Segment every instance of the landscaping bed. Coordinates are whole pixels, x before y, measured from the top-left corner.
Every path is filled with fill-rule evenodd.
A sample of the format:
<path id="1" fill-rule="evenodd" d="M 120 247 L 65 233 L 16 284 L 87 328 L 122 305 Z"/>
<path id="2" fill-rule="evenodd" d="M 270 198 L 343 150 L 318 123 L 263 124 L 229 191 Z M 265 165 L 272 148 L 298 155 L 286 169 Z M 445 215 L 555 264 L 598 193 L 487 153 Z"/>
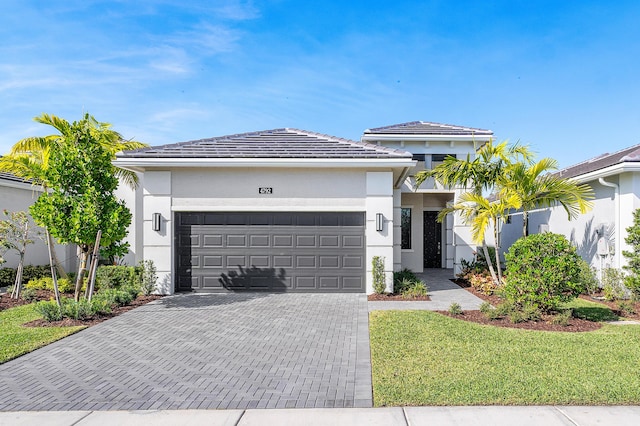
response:
<path id="1" fill-rule="evenodd" d="M 602 323 L 579 318 L 570 318 L 566 324 L 558 324 L 554 323 L 554 315 L 542 315 L 540 319 L 536 321 L 527 321 L 515 323 L 506 317 L 495 319 L 490 319 L 483 313 L 478 310 L 468 310 L 458 315 L 451 314 L 447 311 L 435 311 L 441 314 L 454 318 L 481 324 L 500 327 L 544 331 L 567 332 L 584 332 L 596 330 L 602 327 Z"/>
<path id="2" fill-rule="evenodd" d="M 382 293 L 380 294 L 376 293 L 368 295 L 368 301 L 431 301 L 430 297 L 427 295 L 412 296 L 408 296 L 403 294 L 393 293 Z"/>
<path id="3" fill-rule="evenodd" d="M 111 313 L 107 314 L 98 315 L 82 320 L 68 318 L 58 321 L 47 321 L 43 319 L 37 319 L 23 324 L 23 326 L 30 327 L 57 327 L 80 326 L 91 326 L 99 323 L 114 317 L 162 297 L 161 295 L 140 295 L 126 306 L 117 306 L 112 308 Z M 31 302 L 20 299 L 11 299 L 9 294 L 4 294 L 0 296 L 0 311 L 19 306 L 27 305 Z M 53 292 L 46 290 L 37 290 L 37 296 L 32 302 L 51 300 L 54 296 Z M 70 297 L 67 295 L 61 295 L 61 297 Z"/>

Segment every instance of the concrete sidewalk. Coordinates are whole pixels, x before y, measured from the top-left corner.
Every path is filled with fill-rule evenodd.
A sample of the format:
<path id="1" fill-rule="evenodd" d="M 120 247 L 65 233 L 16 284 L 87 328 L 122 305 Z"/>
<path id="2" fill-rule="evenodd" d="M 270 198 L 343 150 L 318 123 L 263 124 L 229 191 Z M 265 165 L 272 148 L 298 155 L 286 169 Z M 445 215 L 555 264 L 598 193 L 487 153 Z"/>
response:
<path id="1" fill-rule="evenodd" d="M 385 310 L 448 310 L 451 304 L 455 302 L 459 304 L 463 310 L 477 310 L 484 301 L 450 281 L 454 276 L 453 269 L 425 269 L 425 273 L 416 273 L 417 276 L 427 284 L 430 301 L 372 301 L 368 302 L 368 311 Z"/>
<path id="2" fill-rule="evenodd" d="M 245 410 L 179 410 L 157 411 L 114 411 L 0 412 L 0 426 L 41 425 L 69 426 L 108 425 L 161 425 L 260 426 L 276 425 L 317 426 L 325 425 L 356 426 L 413 426 L 454 425 L 531 426 L 535 425 L 554 426 L 566 425 L 581 426 L 603 425 L 632 426 L 640 425 L 640 406 L 469 406 L 465 407 L 412 407 L 372 408 L 285 409 Z"/>

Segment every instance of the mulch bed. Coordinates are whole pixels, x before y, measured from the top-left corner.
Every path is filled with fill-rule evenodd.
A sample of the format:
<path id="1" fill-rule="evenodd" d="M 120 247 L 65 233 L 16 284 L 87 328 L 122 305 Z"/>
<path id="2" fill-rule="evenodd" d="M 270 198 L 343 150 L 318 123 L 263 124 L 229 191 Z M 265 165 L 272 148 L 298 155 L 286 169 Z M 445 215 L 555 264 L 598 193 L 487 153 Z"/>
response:
<path id="1" fill-rule="evenodd" d="M 55 327 L 78 326 L 90 326 L 94 325 L 155 300 L 164 297 L 161 295 L 150 295 L 148 296 L 140 295 L 127 306 L 113 308 L 111 314 L 107 315 L 95 316 L 85 320 L 77 320 L 66 318 L 60 321 L 49 322 L 43 319 L 36 320 L 23 324 L 23 326 L 32 327 Z M 30 303 L 21 299 L 11 299 L 9 294 L 4 294 L 0 296 L 0 310 L 7 309 L 18 306 L 24 305 Z M 37 300 L 49 300 L 54 297 L 53 292 L 46 290 L 37 290 Z"/>
<path id="2" fill-rule="evenodd" d="M 579 297 L 588 301 L 595 302 L 603 304 L 607 306 L 617 315 L 624 318 L 629 319 L 636 320 L 640 320 L 640 302 L 624 301 L 628 303 L 631 303 L 635 312 L 633 314 L 626 312 L 620 310 L 617 301 L 612 302 L 604 300 L 602 293 L 596 293 L 594 296 L 582 295 Z"/>
<path id="3" fill-rule="evenodd" d="M 374 293 L 369 295 L 368 296 L 368 301 L 429 301 L 431 300 L 428 295 L 424 296 L 419 296 L 408 298 L 403 297 L 401 294 L 388 293 L 380 294 Z"/>
<path id="4" fill-rule="evenodd" d="M 551 321 L 553 316 L 547 315 L 543 315 L 541 320 L 517 323 L 513 323 L 507 318 L 491 320 L 478 310 L 468 310 L 459 315 L 453 315 L 446 311 L 436 311 L 444 315 L 454 318 L 481 324 L 509 328 L 545 331 L 568 332 L 583 332 L 596 330 L 601 328 L 601 323 L 575 318 L 571 318 L 567 325 L 553 324 Z"/>
<path id="5" fill-rule="evenodd" d="M 566 325 L 552 324 L 553 315 L 543 315 L 539 321 L 531 321 L 519 323 L 512 323 L 509 318 L 491 320 L 478 310 L 465 311 L 460 315 L 452 315 L 447 311 L 439 311 L 441 314 L 455 318 L 482 324 L 502 327 L 546 331 L 573 332 L 581 332 L 592 331 L 601 328 L 601 323 L 571 317 Z M 480 292 L 471 286 L 466 280 L 458 279 L 454 279 L 453 282 L 481 299 L 486 301 L 495 306 L 501 303 L 502 299 L 496 295 L 487 295 Z M 587 300 L 595 301 L 589 298 Z"/>

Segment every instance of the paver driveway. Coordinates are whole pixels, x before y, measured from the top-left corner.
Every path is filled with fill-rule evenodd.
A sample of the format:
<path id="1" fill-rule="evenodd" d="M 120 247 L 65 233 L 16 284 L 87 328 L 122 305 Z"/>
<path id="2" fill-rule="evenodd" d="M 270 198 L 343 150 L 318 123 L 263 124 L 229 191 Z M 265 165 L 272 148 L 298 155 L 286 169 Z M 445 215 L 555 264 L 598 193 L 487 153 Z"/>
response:
<path id="1" fill-rule="evenodd" d="M 243 293 L 225 294 L 183 295 L 168 297 L 136 309 L 0 366 L 0 410 L 116 410 L 205 408 L 368 407 L 372 405 L 371 373 L 366 295 L 362 294 L 276 294 Z"/>

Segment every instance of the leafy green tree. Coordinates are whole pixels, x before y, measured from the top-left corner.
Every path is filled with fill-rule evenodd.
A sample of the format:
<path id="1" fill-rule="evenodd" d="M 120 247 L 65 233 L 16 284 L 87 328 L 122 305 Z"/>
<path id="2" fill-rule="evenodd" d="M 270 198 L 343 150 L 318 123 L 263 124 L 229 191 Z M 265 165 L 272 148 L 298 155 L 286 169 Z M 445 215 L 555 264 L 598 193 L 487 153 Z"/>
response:
<path id="1" fill-rule="evenodd" d="M 544 158 L 539 161 L 531 164 L 523 162 L 515 163 L 506 168 L 498 183 L 500 190 L 499 196 L 506 194 L 514 195 L 519 198 L 523 217 L 523 236 L 528 236 L 528 213 L 532 210 L 543 207 L 562 206 L 567 213 L 569 220 L 575 219 L 581 213 L 585 213 L 592 208 L 592 204 L 589 200 L 593 199 L 593 192 L 590 186 L 586 184 L 580 184 L 549 173 L 559 168 L 556 160 L 549 158 Z"/>
<path id="2" fill-rule="evenodd" d="M 21 178 L 29 180 L 35 185 L 41 185 L 46 192 L 50 185 L 47 176 L 51 154 L 57 150 L 62 142 L 73 137 L 71 133 L 72 125 L 64 119 L 50 114 L 43 113 L 39 116 L 35 117 L 33 121 L 53 127 L 59 133 L 46 136 L 27 137 L 15 143 L 9 154 L 0 157 L 0 170 L 11 173 Z M 143 143 L 130 140 L 124 140 L 120 134 L 112 130 L 110 124 L 99 122 L 86 113 L 84 118 L 89 126 L 101 134 L 99 141 L 101 145 L 111 153 L 113 159 L 118 151 L 138 149 L 147 146 Z M 136 173 L 116 167 L 115 172 L 123 181 L 133 188 L 137 186 L 138 182 Z M 61 276 L 66 278 L 66 273 L 57 258 L 52 239 L 47 229 L 47 242 L 52 260 Z"/>
<path id="3" fill-rule="evenodd" d="M 95 246 L 97 231 L 102 230 L 101 245 L 111 249 L 127 235 L 127 228 L 131 221 L 131 214 L 122 201 L 116 199 L 114 192 L 118 185 L 115 168 L 112 164 L 113 153 L 107 147 L 113 136 L 112 131 L 96 122 L 90 115 L 86 114 L 82 120 L 69 124 L 65 121 L 63 136 L 57 139 L 55 149 L 48 151 L 44 179 L 51 190 L 42 194 L 31 208 L 31 213 L 36 221 L 47 228 L 60 242 L 76 244 L 80 250 L 79 270 L 76 283 L 76 300 L 78 300 L 89 256 Z M 121 246 L 121 250 L 126 250 L 126 246 Z"/>
<path id="4" fill-rule="evenodd" d="M 623 256 L 627 259 L 627 265 L 623 267 L 628 273 L 624 280 L 625 282 L 625 286 L 632 292 L 633 298 L 640 301 L 640 209 L 636 209 L 633 213 L 633 223 L 630 227 L 626 228 L 627 236 L 624 241 L 631 246 L 631 251 L 626 250 L 622 252 Z"/>
<path id="5" fill-rule="evenodd" d="M 10 212 L 5 209 L 3 212 L 7 219 L 0 221 L 0 246 L 7 250 L 15 250 L 19 256 L 19 262 L 13 289 L 11 296 L 17 300 L 20 296 L 23 274 L 24 262 L 27 246 L 34 243 L 36 238 L 41 237 L 41 231 L 34 224 L 27 213 L 22 211 L 14 212 Z"/>

